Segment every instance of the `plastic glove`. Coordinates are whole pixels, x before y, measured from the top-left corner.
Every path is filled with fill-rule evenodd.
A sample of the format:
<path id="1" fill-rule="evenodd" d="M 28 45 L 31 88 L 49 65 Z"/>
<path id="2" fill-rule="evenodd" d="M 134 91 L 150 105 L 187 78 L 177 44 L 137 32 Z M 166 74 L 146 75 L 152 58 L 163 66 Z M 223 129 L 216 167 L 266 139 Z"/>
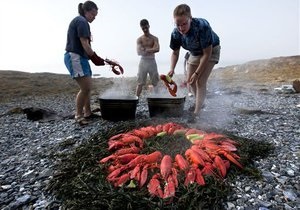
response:
<path id="1" fill-rule="evenodd" d="M 110 65 L 117 65 L 117 63 L 109 59 L 105 59 L 105 62 Z"/>
<path id="2" fill-rule="evenodd" d="M 91 61 L 97 66 L 101 66 L 105 65 L 104 61 L 105 60 L 100 57 L 94 52 L 92 56 L 90 56 Z"/>
<path id="3" fill-rule="evenodd" d="M 123 74 L 124 72 L 124 71 L 121 65 L 118 64 L 118 63 L 108 59 L 105 59 L 105 62 L 110 65 L 112 69 L 111 69 L 113 72 L 114 73 L 117 75 Z"/>

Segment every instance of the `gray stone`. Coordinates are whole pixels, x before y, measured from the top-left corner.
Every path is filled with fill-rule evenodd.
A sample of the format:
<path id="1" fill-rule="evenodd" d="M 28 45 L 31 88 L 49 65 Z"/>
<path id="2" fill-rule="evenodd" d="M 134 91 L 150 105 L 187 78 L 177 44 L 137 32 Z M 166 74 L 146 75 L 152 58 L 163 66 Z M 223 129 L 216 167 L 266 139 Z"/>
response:
<path id="1" fill-rule="evenodd" d="M 259 205 L 260 205 L 266 208 L 270 208 L 272 205 L 272 203 L 266 201 L 260 200 L 258 200 Z"/>
<path id="2" fill-rule="evenodd" d="M 294 170 L 290 169 L 288 169 L 287 172 L 288 175 L 292 177 L 296 176 L 295 175 L 295 174 Z"/>
<path id="3" fill-rule="evenodd" d="M 297 197 L 297 195 L 295 194 L 293 190 L 285 190 L 284 192 L 283 190 L 283 195 L 288 199 L 292 201 L 295 201 Z"/>
<path id="4" fill-rule="evenodd" d="M 227 204 L 227 208 L 228 210 L 232 210 L 235 209 L 235 205 L 233 203 L 229 202 L 225 203 Z"/>

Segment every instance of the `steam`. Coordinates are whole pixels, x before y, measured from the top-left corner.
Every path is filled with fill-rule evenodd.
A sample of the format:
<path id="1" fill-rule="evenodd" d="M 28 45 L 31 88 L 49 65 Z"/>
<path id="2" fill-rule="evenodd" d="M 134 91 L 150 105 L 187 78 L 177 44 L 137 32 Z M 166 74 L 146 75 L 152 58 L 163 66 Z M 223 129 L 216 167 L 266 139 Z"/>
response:
<path id="1" fill-rule="evenodd" d="M 168 90 L 167 88 L 161 80 L 157 83 L 159 84 L 155 87 L 154 86 L 152 91 L 149 91 L 149 95 L 150 97 L 165 98 L 180 98 L 185 97 L 187 93 L 185 89 L 187 88 L 181 88 L 180 85 L 182 83 L 177 84 L 177 90 L 176 97 L 172 96 L 171 95 Z M 172 88 L 172 85 L 171 86 Z"/>
<path id="2" fill-rule="evenodd" d="M 113 86 L 109 89 L 108 89 L 99 97 L 112 98 L 123 98 L 127 96 L 134 96 L 134 94 L 132 93 L 130 93 L 130 86 L 127 81 L 126 78 L 122 77 L 124 78 L 115 79 L 114 82 Z"/>
<path id="3" fill-rule="evenodd" d="M 100 97 L 107 98 L 122 98 L 130 96 L 135 96 L 135 90 L 132 89 L 134 84 L 130 83 L 127 78 L 115 78 L 113 81 L 113 86 L 110 88 L 104 91 L 100 96 Z M 171 96 L 167 88 L 161 80 L 160 79 L 156 87 L 147 84 L 144 88 L 142 94 L 143 94 L 147 97 L 168 98 L 182 98 L 186 96 L 187 94 L 187 88 L 181 87 L 180 87 L 183 81 L 182 81 L 178 79 L 176 81 L 178 87 L 177 88 L 177 96 L 175 97 Z"/>
<path id="4" fill-rule="evenodd" d="M 220 128 L 224 128 L 227 125 L 233 120 L 232 113 L 232 106 L 234 102 L 234 97 L 230 95 L 230 92 L 225 91 L 224 87 L 221 87 L 218 82 L 213 79 L 209 81 L 208 86 L 207 84 L 208 89 L 205 101 L 204 100 L 205 107 L 200 113 L 200 119 L 198 119 L 198 123 L 202 123 L 204 118 L 205 122 L 206 123 L 216 126 Z"/>

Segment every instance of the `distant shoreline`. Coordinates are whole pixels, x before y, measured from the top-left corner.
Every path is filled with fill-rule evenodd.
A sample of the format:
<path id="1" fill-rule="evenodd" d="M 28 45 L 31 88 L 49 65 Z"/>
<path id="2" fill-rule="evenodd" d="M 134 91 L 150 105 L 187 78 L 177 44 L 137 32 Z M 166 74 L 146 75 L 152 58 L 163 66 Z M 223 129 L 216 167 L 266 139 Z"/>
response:
<path id="1" fill-rule="evenodd" d="M 281 60 L 295 59 L 295 60 L 299 59 L 300 61 L 300 55 L 293 55 L 289 56 L 281 56 L 263 59 L 260 59 L 248 61 L 243 63 L 243 62 L 231 65 L 223 66 L 219 66 L 219 64 L 215 65 L 214 71 L 219 71 L 225 69 L 231 69 L 234 67 L 239 67 L 248 66 L 257 63 L 264 63 L 264 66 L 266 63 L 273 62 L 274 60 L 275 63 Z M 109 69 L 109 66 L 102 67 L 100 68 L 95 66 L 91 66 L 94 77 L 101 78 L 117 78 L 121 76 L 114 75 Z M 67 75 L 69 75 L 67 71 L 62 72 L 40 71 L 25 71 L 19 70 L 1 69 L 0 72 L 3 71 L 7 71 L 7 72 L 11 71 L 19 73 L 41 74 L 45 73 L 46 74 Z M 159 74 L 166 74 L 168 71 L 168 64 L 164 62 L 161 65 L 158 61 L 158 63 L 159 69 L 158 67 Z M 179 76 L 184 74 L 183 69 L 183 64 L 181 60 L 177 63 L 176 71 L 176 75 L 180 75 Z M 131 73 L 131 74 L 127 76 L 126 72 L 126 68 L 123 76 L 127 78 L 136 77 L 135 73 Z M 133 68 L 136 68 L 136 72 L 137 74 L 137 66 Z"/>
<path id="2" fill-rule="evenodd" d="M 270 59 L 249 62 L 242 65 L 232 66 L 224 68 L 220 68 L 213 70 L 209 80 L 208 86 L 214 87 L 225 86 L 244 88 L 263 88 L 269 86 L 280 86 L 284 84 L 292 84 L 293 80 L 300 79 L 300 56 L 293 56 L 289 57 L 282 57 Z M 57 94 L 76 94 L 78 90 L 78 86 L 68 74 L 60 74 L 47 72 L 31 73 L 14 70 L 0 70 L 0 88 L 5 91 L 0 91 L 0 103 L 19 97 L 52 95 Z M 99 94 L 100 92 L 112 87 L 114 83 L 120 79 L 127 79 L 122 83 L 127 85 L 130 89 L 134 90 L 137 84 L 136 76 L 128 77 L 124 76 L 112 77 L 102 77 L 100 73 L 100 77 L 96 77 L 93 83 L 93 90 L 95 94 Z M 175 74 L 174 79 L 179 84 L 184 78 L 183 74 Z"/>

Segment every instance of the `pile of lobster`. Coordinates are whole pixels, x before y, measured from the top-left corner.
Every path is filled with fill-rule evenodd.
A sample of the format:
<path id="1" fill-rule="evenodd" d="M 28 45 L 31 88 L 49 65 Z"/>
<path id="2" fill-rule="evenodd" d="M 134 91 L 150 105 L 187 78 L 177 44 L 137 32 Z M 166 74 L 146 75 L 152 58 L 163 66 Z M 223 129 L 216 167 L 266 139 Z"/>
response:
<path id="1" fill-rule="evenodd" d="M 171 95 L 174 97 L 178 96 L 177 95 L 177 85 L 174 80 L 173 80 L 171 76 L 162 74 L 161 73 L 160 78 L 163 82 L 166 87 Z"/>
<path id="2" fill-rule="evenodd" d="M 133 188 L 147 186 L 150 195 L 162 198 L 167 198 L 175 196 L 176 187 L 178 187 L 178 177 L 180 173 L 184 175 L 184 185 L 196 183 L 202 186 L 206 185 L 204 176 L 213 176 L 217 178 L 225 178 L 231 163 L 242 169 L 243 167 L 238 160 L 240 158 L 236 153 L 238 143 L 230 139 L 223 135 L 214 133 L 207 133 L 198 129 L 191 128 L 187 128 L 172 122 L 152 126 L 142 127 L 128 132 L 115 135 L 108 140 L 108 149 L 112 154 L 99 160 L 101 164 L 106 164 L 108 172 L 107 180 L 117 187 L 124 186 Z M 159 139 L 166 135 L 184 135 L 186 140 L 191 142 L 191 147 L 186 150 L 183 154 L 176 154 L 173 158 L 168 154 L 163 154 L 163 151 L 155 151 L 149 154 L 142 154 L 141 151 L 144 147 L 144 142 L 150 137 L 157 136 Z"/>

